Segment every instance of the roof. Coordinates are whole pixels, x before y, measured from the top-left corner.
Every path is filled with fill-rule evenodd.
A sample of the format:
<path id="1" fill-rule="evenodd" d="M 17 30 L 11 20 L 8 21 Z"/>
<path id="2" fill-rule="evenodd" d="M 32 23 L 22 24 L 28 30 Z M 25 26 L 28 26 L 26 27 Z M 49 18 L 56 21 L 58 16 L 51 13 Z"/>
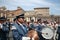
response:
<path id="1" fill-rule="evenodd" d="M 38 8 L 33 8 L 36 9 L 49 9 L 49 7 L 36 7 Z"/>
<path id="2" fill-rule="evenodd" d="M 24 13 L 36 13 L 33 11 L 27 11 Z"/>

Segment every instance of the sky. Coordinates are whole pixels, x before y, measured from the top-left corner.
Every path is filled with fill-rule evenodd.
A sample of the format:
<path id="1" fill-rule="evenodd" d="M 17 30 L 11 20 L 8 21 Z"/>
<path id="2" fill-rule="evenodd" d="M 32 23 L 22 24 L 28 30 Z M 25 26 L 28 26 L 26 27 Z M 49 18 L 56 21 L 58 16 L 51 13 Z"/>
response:
<path id="1" fill-rule="evenodd" d="M 27 11 L 27 10 L 30 11 L 28 10 L 33 10 L 34 8 L 41 7 L 49 7 L 50 8 L 49 11 L 51 12 L 48 12 L 52 15 L 60 15 L 60 0 L 0 0 L 0 7 L 3 6 L 4 6 L 8 9 L 6 10 L 16 10 L 18 6 Z"/>

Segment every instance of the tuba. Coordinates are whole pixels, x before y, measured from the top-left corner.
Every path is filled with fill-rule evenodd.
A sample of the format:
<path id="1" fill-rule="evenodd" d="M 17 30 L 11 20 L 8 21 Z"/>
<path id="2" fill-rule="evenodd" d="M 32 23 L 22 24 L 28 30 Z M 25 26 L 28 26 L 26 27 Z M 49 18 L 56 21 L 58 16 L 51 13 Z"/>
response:
<path id="1" fill-rule="evenodd" d="M 43 38 L 48 39 L 52 39 L 54 34 L 54 33 L 53 29 L 50 29 L 52 28 L 47 26 L 43 28 L 41 32 L 44 34 L 41 34 Z"/>

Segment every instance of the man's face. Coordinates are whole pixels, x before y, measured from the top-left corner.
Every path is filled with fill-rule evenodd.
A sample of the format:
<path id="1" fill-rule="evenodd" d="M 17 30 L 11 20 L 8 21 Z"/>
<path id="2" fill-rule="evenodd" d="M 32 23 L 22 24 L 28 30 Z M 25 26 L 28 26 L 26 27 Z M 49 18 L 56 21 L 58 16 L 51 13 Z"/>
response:
<path id="1" fill-rule="evenodd" d="M 24 19 L 22 18 L 18 18 L 18 21 L 21 23 L 25 22 L 24 21 Z"/>

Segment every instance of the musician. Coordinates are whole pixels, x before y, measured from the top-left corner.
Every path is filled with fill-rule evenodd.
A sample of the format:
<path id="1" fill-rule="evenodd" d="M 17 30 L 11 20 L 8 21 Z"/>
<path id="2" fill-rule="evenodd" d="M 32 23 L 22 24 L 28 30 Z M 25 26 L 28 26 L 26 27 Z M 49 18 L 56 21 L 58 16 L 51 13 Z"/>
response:
<path id="1" fill-rule="evenodd" d="M 7 33 L 6 37 L 7 35 L 7 40 L 11 39 L 9 37 L 9 36 L 11 25 L 9 19 L 7 19 L 5 23 L 4 21 L 4 25 L 6 26 L 6 29 L 7 27 L 9 31 L 5 32 Z"/>
<path id="2" fill-rule="evenodd" d="M 6 19 L 5 17 L 0 17 L 0 40 L 7 40 L 7 33 L 9 30 L 9 29 L 5 23 L 3 23 L 7 20 Z"/>
<path id="3" fill-rule="evenodd" d="M 29 25 L 30 28 L 35 29 L 34 21 L 35 20 L 31 19 L 31 23 Z"/>
<path id="4" fill-rule="evenodd" d="M 36 25 L 36 29 L 39 31 L 41 31 L 43 27 L 41 21 L 41 19 L 38 19 L 37 22 L 38 25 Z"/>
<path id="5" fill-rule="evenodd" d="M 54 31 L 54 40 L 56 39 L 57 33 L 58 26 L 57 22 L 54 22 L 54 27 L 53 25 Z"/>
<path id="6" fill-rule="evenodd" d="M 44 39 L 41 34 L 43 33 L 41 32 L 44 27 L 42 25 L 41 19 L 38 19 L 37 22 L 38 25 L 36 27 L 36 31 L 38 32 L 39 40 L 44 40 Z"/>
<path id="7" fill-rule="evenodd" d="M 13 24 L 11 30 L 12 28 L 13 35 L 13 39 L 16 40 L 22 40 L 22 37 L 26 35 L 28 30 L 27 30 L 26 26 L 23 25 L 24 21 L 24 14 L 22 14 L 16 17 L 16 22 Z"/>

